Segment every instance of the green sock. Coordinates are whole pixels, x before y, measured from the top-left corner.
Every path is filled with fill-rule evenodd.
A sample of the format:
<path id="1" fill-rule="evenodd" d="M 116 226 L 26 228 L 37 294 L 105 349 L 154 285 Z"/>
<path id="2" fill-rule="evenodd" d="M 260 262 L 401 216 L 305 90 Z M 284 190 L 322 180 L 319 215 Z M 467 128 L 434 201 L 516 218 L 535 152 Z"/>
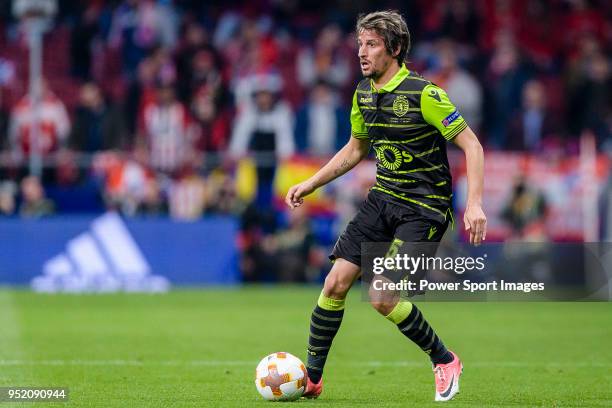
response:
<path id="1" fill-rule="evenodd" d="M 311 315 L 310 330 L 308 345 L 307 371 L 312 382 L 317 383 L 320 381 L 329 351 L 333 340 L 340 327 L 344 312 L 344 299 L 339 300 L 326 297 L 321 292 L 316 306 Z"/>
<path id="2" fill-rule="evenodd" d="M 407 301 L 400 301 L 386 318 L 396 324 L 401 332 L 412 341 L 418 345 L 423 351 L 429 355 L 433 364 L 445 364 L 451 362 L 453 358 L 446 348 L 443 343 L 415 305 Z"/>

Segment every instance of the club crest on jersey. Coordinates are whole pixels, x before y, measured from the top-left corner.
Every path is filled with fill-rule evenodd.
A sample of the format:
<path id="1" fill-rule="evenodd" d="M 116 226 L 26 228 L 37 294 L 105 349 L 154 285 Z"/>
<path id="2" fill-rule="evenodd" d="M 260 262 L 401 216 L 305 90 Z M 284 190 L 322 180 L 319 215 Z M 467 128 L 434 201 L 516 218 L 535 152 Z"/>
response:
<path id="1" fill-rule="evenodd" d="M 395 99 L 393 103 L 393 111 L 398 117 L 402 117 L 403 116 L 408 112 L 409 106 L 408 101 L 406 97 L 402 95 L 398 95 Z"/>

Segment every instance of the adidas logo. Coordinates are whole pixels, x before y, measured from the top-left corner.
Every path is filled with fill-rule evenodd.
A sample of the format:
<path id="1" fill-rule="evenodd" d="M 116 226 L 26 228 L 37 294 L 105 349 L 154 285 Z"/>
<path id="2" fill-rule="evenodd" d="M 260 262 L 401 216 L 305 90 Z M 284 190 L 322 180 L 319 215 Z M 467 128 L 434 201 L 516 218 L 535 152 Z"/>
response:
<path id="1" fill-rule="evenodd" d="M 34 291 L 51 293 L 62 292 L 78 293 L 85 292 L 101 293 L 106 292 L 166 292 L 170 285 L 166 277 L 153 275 L 150 266 L 120 216 L 115 213 L 110 212 L 94 220 L 88 231 L 78 235 L 67 243 L 65 251 L 46 261 L 42 268 L 42 274 L 32 279 L 31 286 Z"/>

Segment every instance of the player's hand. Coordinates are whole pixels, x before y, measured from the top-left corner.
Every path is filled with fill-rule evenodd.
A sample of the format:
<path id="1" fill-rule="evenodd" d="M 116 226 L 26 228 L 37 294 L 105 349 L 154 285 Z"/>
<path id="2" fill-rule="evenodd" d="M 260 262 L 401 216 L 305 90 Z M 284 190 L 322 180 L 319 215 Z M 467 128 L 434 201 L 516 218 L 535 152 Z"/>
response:
<path id="1" fill-rule="evenodd" d="M 288 206 L 293 209 L 302 205 L 304 200 L 304 197 L 312 193 L 315 189 L 312 183 L 307 180 L 299 184 L 292 186 L 289 190 L 286 196 L 285 201 Z"/>
<path id="2" fill-rule="evenodd" d="M 470 243 L 474 245 L 479 245 L 485 240 L 486 236 L 486 217 L 480 205 L 468 205 L 464 215 L 464 222 L 466 231 L 470 230 L 469 231 L 470 237 Z"/>

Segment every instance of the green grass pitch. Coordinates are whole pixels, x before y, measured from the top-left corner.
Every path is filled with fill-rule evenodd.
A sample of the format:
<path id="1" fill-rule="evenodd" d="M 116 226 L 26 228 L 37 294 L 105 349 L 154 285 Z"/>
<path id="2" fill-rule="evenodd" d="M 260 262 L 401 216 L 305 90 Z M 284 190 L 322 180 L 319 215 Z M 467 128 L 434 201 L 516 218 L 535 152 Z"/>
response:
<path id="1" fill-rule="evenodd" d="M 0 386 L 64 386 L 70 389 L 69 403 L 46 403 L 39 406 L 103 407 L 248 407 L 275 404 L 298 404 L 303 407 L 412 407 L 435 406 L 433 376 L 427 357 L 400 334 L 394 326 L 361 301 L 358 290 L 349 297 L 343 325 L 334 343 L 325 374 L 325 388 L 321 399 L 286 403 L 263 402 L 254 386 L 254 367 L 264 355 L 277 351 L 288 351 L 304 359 L 310 313 L 318 294 L 318 288 L 270 286 L 227 290 L 177 290 L 165 295 L 39 295 L 24 291 L 0 290 Z M 446 344 L 461 356 L 465 367 L 459 395 L 447 405 L 459 407 L 561 407 L 612 406 L 612 303 L 417 303 Z M 0 407 L 25 406 L 29 404 L 0 403 Z"/>

